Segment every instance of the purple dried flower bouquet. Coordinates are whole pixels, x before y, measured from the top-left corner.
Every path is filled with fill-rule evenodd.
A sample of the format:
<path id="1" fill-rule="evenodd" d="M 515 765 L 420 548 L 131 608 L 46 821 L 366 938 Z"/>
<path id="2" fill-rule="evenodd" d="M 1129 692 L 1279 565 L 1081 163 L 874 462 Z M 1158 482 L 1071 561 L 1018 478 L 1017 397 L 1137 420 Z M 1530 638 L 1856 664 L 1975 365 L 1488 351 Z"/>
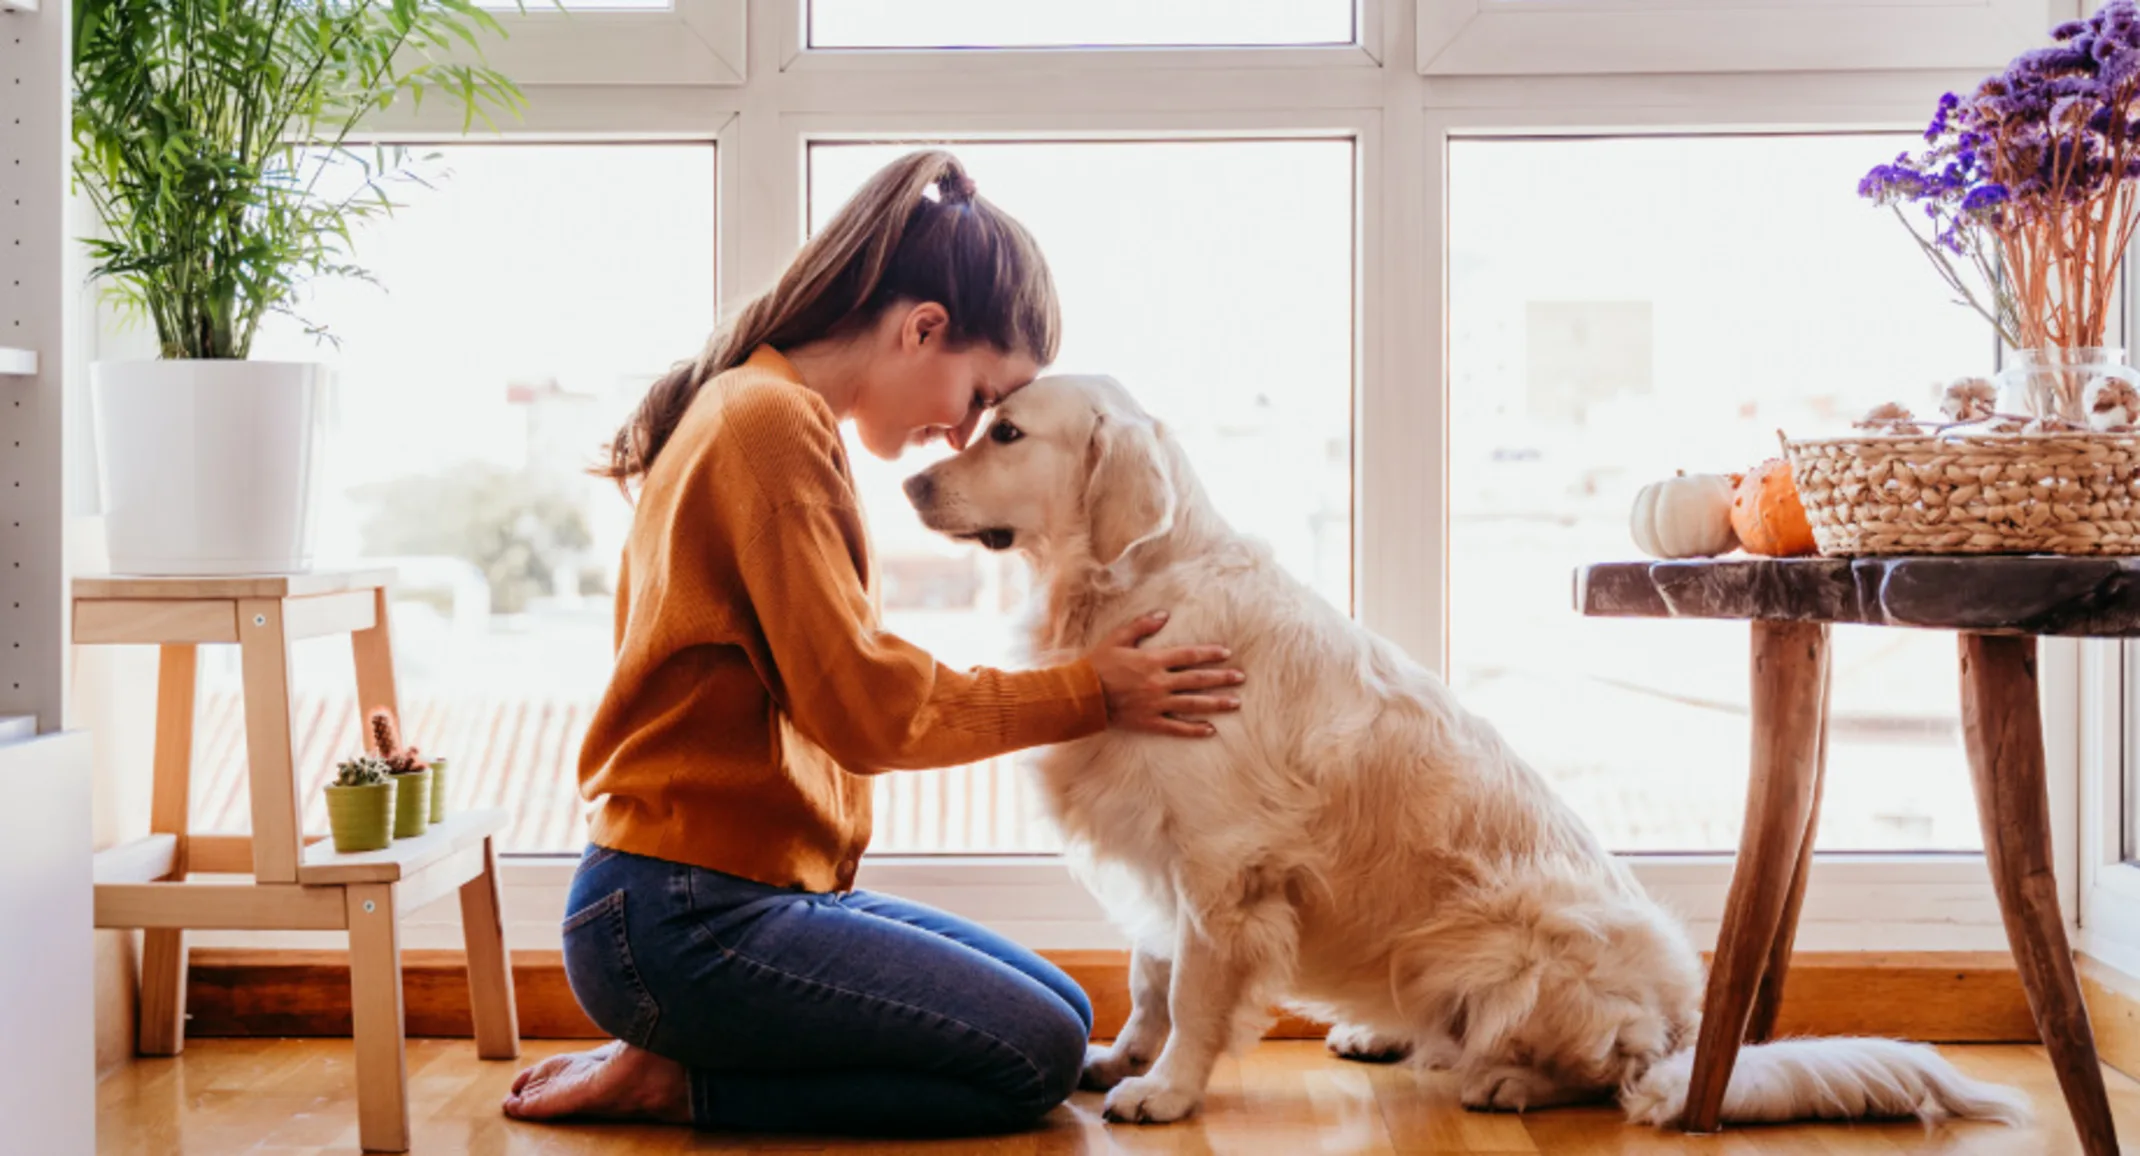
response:
<path id="1" fill-rule="evenodd" d="M 2134 119 L 2140 91 L 2140 7 L 2132 0 L 2110 0 L 2094 16 L 2056 27 L 2053 45 L 2026 52 L 1967 96 L 1944 95 L 1925 134 L 1927 149 L 1873 169 L 1861 182 L 1860 195 L 1892 208 L 1962 300 L 1986 317 L 2007 344 L 2019 350 L 2099 348 L 2116 308 L 2119 267 L 2136 224 L 2136 177 L 2140 177 L 2140 120 Z"/>

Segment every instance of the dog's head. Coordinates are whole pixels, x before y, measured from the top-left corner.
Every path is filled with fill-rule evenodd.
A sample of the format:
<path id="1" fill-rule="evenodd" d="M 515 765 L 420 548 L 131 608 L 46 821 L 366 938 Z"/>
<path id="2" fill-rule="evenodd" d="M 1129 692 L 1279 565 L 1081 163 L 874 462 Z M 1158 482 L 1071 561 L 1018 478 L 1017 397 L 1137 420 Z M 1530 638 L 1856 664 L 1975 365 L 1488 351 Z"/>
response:
<path id="1" fill-rule="evenodd" d="M 1159 427 L 1112 377 L 1054 376 L 1039 379 L 1007 398 L 965 451 L 908 479 L 904 489 L 926 526 L 949 536 L 977 541 L 993 550 L 1018 549 L 1045 561 L 1058 562 L 1083 554 L 1103 569 L 1119 562 L 1136 546 L 1164 535 L 1173 525 L 1177 500 Z"/>

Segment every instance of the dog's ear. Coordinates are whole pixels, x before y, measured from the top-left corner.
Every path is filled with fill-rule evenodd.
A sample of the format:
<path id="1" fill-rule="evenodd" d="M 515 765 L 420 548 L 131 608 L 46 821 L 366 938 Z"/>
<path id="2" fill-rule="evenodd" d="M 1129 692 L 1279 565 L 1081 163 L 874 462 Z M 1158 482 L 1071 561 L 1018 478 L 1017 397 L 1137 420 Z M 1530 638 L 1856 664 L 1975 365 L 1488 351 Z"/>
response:
<path id="1" fill-rule="evenodd" d="M 1103 567 L 1112 567 L 1138 545 L 1161 536 L 1172 528 L 1177 503 L 1157 433 L 1151 421 L 1102 413 L 1096 422 L 1088 454 L 1089 468 L 1085 497 L 1090 543 L 1094 559 Z"/>

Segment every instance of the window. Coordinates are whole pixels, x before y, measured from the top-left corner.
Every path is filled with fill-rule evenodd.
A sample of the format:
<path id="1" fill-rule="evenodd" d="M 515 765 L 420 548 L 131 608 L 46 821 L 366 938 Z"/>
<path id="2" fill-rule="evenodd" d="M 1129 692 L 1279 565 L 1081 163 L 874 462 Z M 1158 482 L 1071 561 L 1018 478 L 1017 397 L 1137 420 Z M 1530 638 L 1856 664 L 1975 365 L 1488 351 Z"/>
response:
<path id="1" fill-rule="evenodd" d="M 524 12 L 539 15 L 554 13 L 560 10 L 567 12 L 592 11 L 667 11 L 673 6 L 668 0 L 545 0 L 532 4 L 525 0 L 478 0 L 478 6 L 495 12 L 518 14 Z"/>
<path id="2" fill-rule="evenodd" d="M 1864 0 L 1417 0 L 1419 71 L 1431 75 L 1526 75 L 1961 68 L 1994 68 L 2040 40 L 2046 27 L 2079 11 L 2062 0 L 1916 0 L 1893 3 Z"/>
<path id="3" fill-rule="evenodd" d="M 1451 683 L 1467 704 L 1493 718 L 1612 848 L 1623 850 L 1730 850 L 1743 812 L 1749 741 L 1747 627 L 1739 623 L 1585 620 L 1568 609 L 1567 577 L 1580 563 L 1632 556 L 1627 517 L 1636 488 L 1673 470 L 1727 473 L 1780 453 L 1776 432 L 1836 431 L 1874 404 L 1893 399 L 1928 412 L 1939 382 L 1992 369 L 1995 342 L 1976 314 L 1952 303 L 1893 218 L 1853 196 L 1862 172 L 1908 146 L 1907 136 L 1841 135 L 1455 141 L 1450 148 Z M 1959 731 L 1955 643 L 1948 633 L 1836 628 L 1830 740 L 1820 846 L 1825 850 L 1975 849 L 1981 844 Z"/>
<path id="4" fill-rule="evenodd" d="M 2140 975 L 2140 736 L 2132 722 L 2140 708 L 2140 644 L 2099 642 L 2084 645 L 2080 670 L 2083 700 L 2098 705 L 2100 723 L 2083 731 L 2080 776 L 2078 903 L 2079 948 L 2127 975 Z M 2140 306 L 2129 300 L 2126 333 L 2135 332 L 2131 310 Z"/>
<path id="5" fill-rule="evenodd" d="M 2126 721 L 2122 746 L 2111 768 L 2113 775 L 2122 772 L 2112 789 L 2117 805 L 2110 808 L 2118 814 L 2116 835 L 2108 840 L 2114 850 L 2114 856 L 2140 870 L 2140 726 L 2134 726 L 2132 720 L 2140 719 L 2140 644 L 2128 642 L 2119 645 L 2122 670 L 2123 711 Z"/>
<path id="6" fill-rule="evenodd" d="M 1343 140 L 968 143 L 955 146 L 983 193 L 1030 228 L 1048 256 L 1063 304 L 1066 338 L 1054 371 L 1111 373 L 1180 438 L 1221 511 L 1239 528 L 1270 540 L 1284 566 L 1341 607 L 1350 605 L 1354 146 Z M 937 537 L 919 525 L 898 484 L 928 462 L 911 454 L 895 464 L 856 454 L 854 460 L 880 567 L 887 626 L 956 666 L 1010 662 L 1024 590 L 1023 562 Z M 1052 850 L 1055 834 L 1036 815 L 1031 785 L 1010 758 L 949 773 L 895 774 L 879 778 L 876 848 L 899 852 Z M 911 146 L 822 143 L 809 149 L 810 220 L 814 231 L 872 171 Z"/>
<path id="7" fill-rule="evenodd" d="M 708 145 L 457 146 L 437 151 L 431 187 L 399 190 L 402 207 L 357 238 L 359 259 L 381 282 L 325 281 L 302 309 L 328 325 L 340 348 L 318 346 L 293 319 L 277 318 L 255 347 L 258 358 L 326 359 L 338 366 L 338 413 L 332 427 L 319 554 L 326 559 L 376 559 L 399 568 L 392 621 L 406 739 L 450 761 L 451 789 L 461 805 L 508 807 L 515 816 L 500 845 L 510 851 L 575 851 L 585 840 L 575 769 L 579 742 L 611 669 L 614 577 L 631 511 L 612 485 L 581 473 L 657 373 L 698 350 L 714 322 L 714 150 Z M 299 727 L 293 732 L 308 830 L 325 830 L 321 781 L 360 744 L 347 640 L 298 642 L 292 666 Z M 194 781 L 196 828 L 239 831 L 249 826 L 237 649 L 204 649 Z"/>
<path id="8" fill-rule="evenodd" d="M 812 48 L 1020 48 L 1090 46 L 1246 46 L 1348 44 L 1354 41 L 1354 7 L 1351 0 L 1116 0 L 1035 0 L 1010 4 L 994 0 L 808 0 L 809 42 Z"/>
<path id="9" fill-rule="evenodd" d="M 477 46 L 485 59 L 525 89 L 551 85 L 588 86 L 582 98 L 602 99 L 602 86 L 695 86 L 731 86 L 744 82 L 746 0 L 526 0 L 517 7 L 509 0 L 483 0 L 503 29 L 504 36 L 482 35 Z M 640 136 L 672 121 L 647 118 L 629 136 Z M 459 132 L 459 124 L 440 124 L 442 131 Z M 566 108 L 572 101 L 557 101 L 552 107 Z"/>
<path id="10" fill-rule="evenodd" d="M 655 370 L 700 348 L 719 300 L 740 304 L 771 284 L 803 238 L 897 142 L 952 139 L 990 195 L 1033 227 L 1053 260 L 1069 316 L 1062 368 L 1112 372 L 1186 435 L 1215 496 L 1313 586 L 1450 678 L 1622 851 L 1723 849 L 1735 834 L 1747 757 L 1744 628 L 1578 621 L 1568 609 L 1570 565 L 1631 552 L 1623 517 L 1634 470 L 1740 468 L 1767 454 L 1807 398 L 1831 393 L 1839 412 L 1987 366 L 1989 343 L 1879 214 L 1854 200 L 1855 179 L 1930 111 L 1945 70 L 1994 64 L 2079 6 L 2069 0 L 1367 0 L 951 3 L 947 0 L 777 0 L 735 0 L 649 0 L 646 9 L 502 12 L 512 38 L 485 53 L 530 92 L 525 118 L 501 120 L 502 145 L 446 149 L 454 179 L 380 228 L 362 255 L 396 290 L 335 289 L 308 307 L 344 337 L 343 466 L 394 451 L 362 408 L 390 395 L 425 452 L 518 464 L 494 442 L 508 374 L 555 372 L 561 391 L 609 398 L 557 452 L 575 457 Z M 1054 845 L 1023 772 L 997 766 L 887 776 L 864 883 L 968 915 L 1033 947 L 1115 947 L 1122 941 L 1056 858 L 1040 854 Z M 1838 635 L 1838 719 L 1823 849 L 1966 850 L 1977 836 L 1952 722 L 1957 696 L 1950 639 Z M 408 696 L 528 688 L 591 702 L 608 672 L 605 572 L 626 511 L 610 490 L 585 482 L 592 540 L 583 605 L 468 616 L 449 574 L 503 606 L 489 579 L 408 566 L 399 618 Z M 2003 948 L 2001 923 L 1975 856 L 1826 857 L 1817 865 L 1799 943 L 1805 950 Z M 1021 580 L 1010 561 L 919 532 L 894 484 L 925 461 L 883 465 L 858 454 L 891 625 L 955 663 L 1001 661 Z M 514 852 L 570 852 L 577 840 L 570 711 L 533 709 L 485 740 L 516 773 L 472 781 L 527 814 L 508 842 Z M 1528 412 L 1531 332 L 1591 383 L 1635 380 L 1639 358 L 1571 357 L 1581 334 L 1624 335 L 1648 324 L 1653 393 L 1704 381 L 1677 435 L 1625 420 L 1639 396 L 1573 420 L 1582 387 L 1541 386 L 1542 418 Z M 506 904 L 516 946 L 553 949 L 570 861 L 521 854 L 507 866 Z M 1703 935 L 1719 913 L 1728 865 L 1719 856 L 1634 856 L 1635 875 Z M 2047 734 L 2082 736 L 2068 653 L 2044 643 Z M 366 484 L 431 470 L 372 462 L 378 476 L 346 477 L 329 530 L 361 544 Z M 462 129 L 432 105 L 389 110 L 373 128 L 389 140 Z M 346 694 L 347 655 L 300 650 L 301 678 Z M 2054 811 L 2095 816 L 2072 768 L 2053 763 Z M 414 737 L 467 760 L 476 742 L 416 715 Z M 1691 301 L 1641 280 L 1667 262 L 1702 291 Z M 300 751 L 343 746 L 316 715 L 300 727 Z M 418 922 L 410 946 L 452 946 L 458 934 Z M 521 178 L 478 183 L 483 160 L 525 165 Z M 1645 726 L 1684 747 L 1644 760 Z M 1677 312 L 1699 307 L 1713 330 L 1686 337 Z M 1712 219 L 1720 198 L 1738 199 L 1737 232 Z M 632 385 L 586 387 L 568 362 Z M 2140 910 L 2140 885 L 2096 907 Z M 1483 619 L 1505 610 L 1512 641 L 1494 639 Z M 1558 670 L 1518 642 L 1566 650 Z"/>

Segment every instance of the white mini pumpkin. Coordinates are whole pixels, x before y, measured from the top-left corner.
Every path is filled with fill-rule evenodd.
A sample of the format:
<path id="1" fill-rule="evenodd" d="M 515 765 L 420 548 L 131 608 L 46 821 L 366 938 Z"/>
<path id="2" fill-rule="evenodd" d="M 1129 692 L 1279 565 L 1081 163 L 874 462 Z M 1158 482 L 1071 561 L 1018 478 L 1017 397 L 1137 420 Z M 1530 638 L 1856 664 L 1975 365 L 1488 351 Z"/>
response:
<path id="1" fill-rule="evenodd" d="M 1730 516 L 1735 482 L 1726 475 L 1681 475 L 1643 487 L 1636 496 L 1630 525 L 1636 546 L 1651 557 L 1666 559 L 1716 556 L 1733 550 L 1738 544 Z"/>

